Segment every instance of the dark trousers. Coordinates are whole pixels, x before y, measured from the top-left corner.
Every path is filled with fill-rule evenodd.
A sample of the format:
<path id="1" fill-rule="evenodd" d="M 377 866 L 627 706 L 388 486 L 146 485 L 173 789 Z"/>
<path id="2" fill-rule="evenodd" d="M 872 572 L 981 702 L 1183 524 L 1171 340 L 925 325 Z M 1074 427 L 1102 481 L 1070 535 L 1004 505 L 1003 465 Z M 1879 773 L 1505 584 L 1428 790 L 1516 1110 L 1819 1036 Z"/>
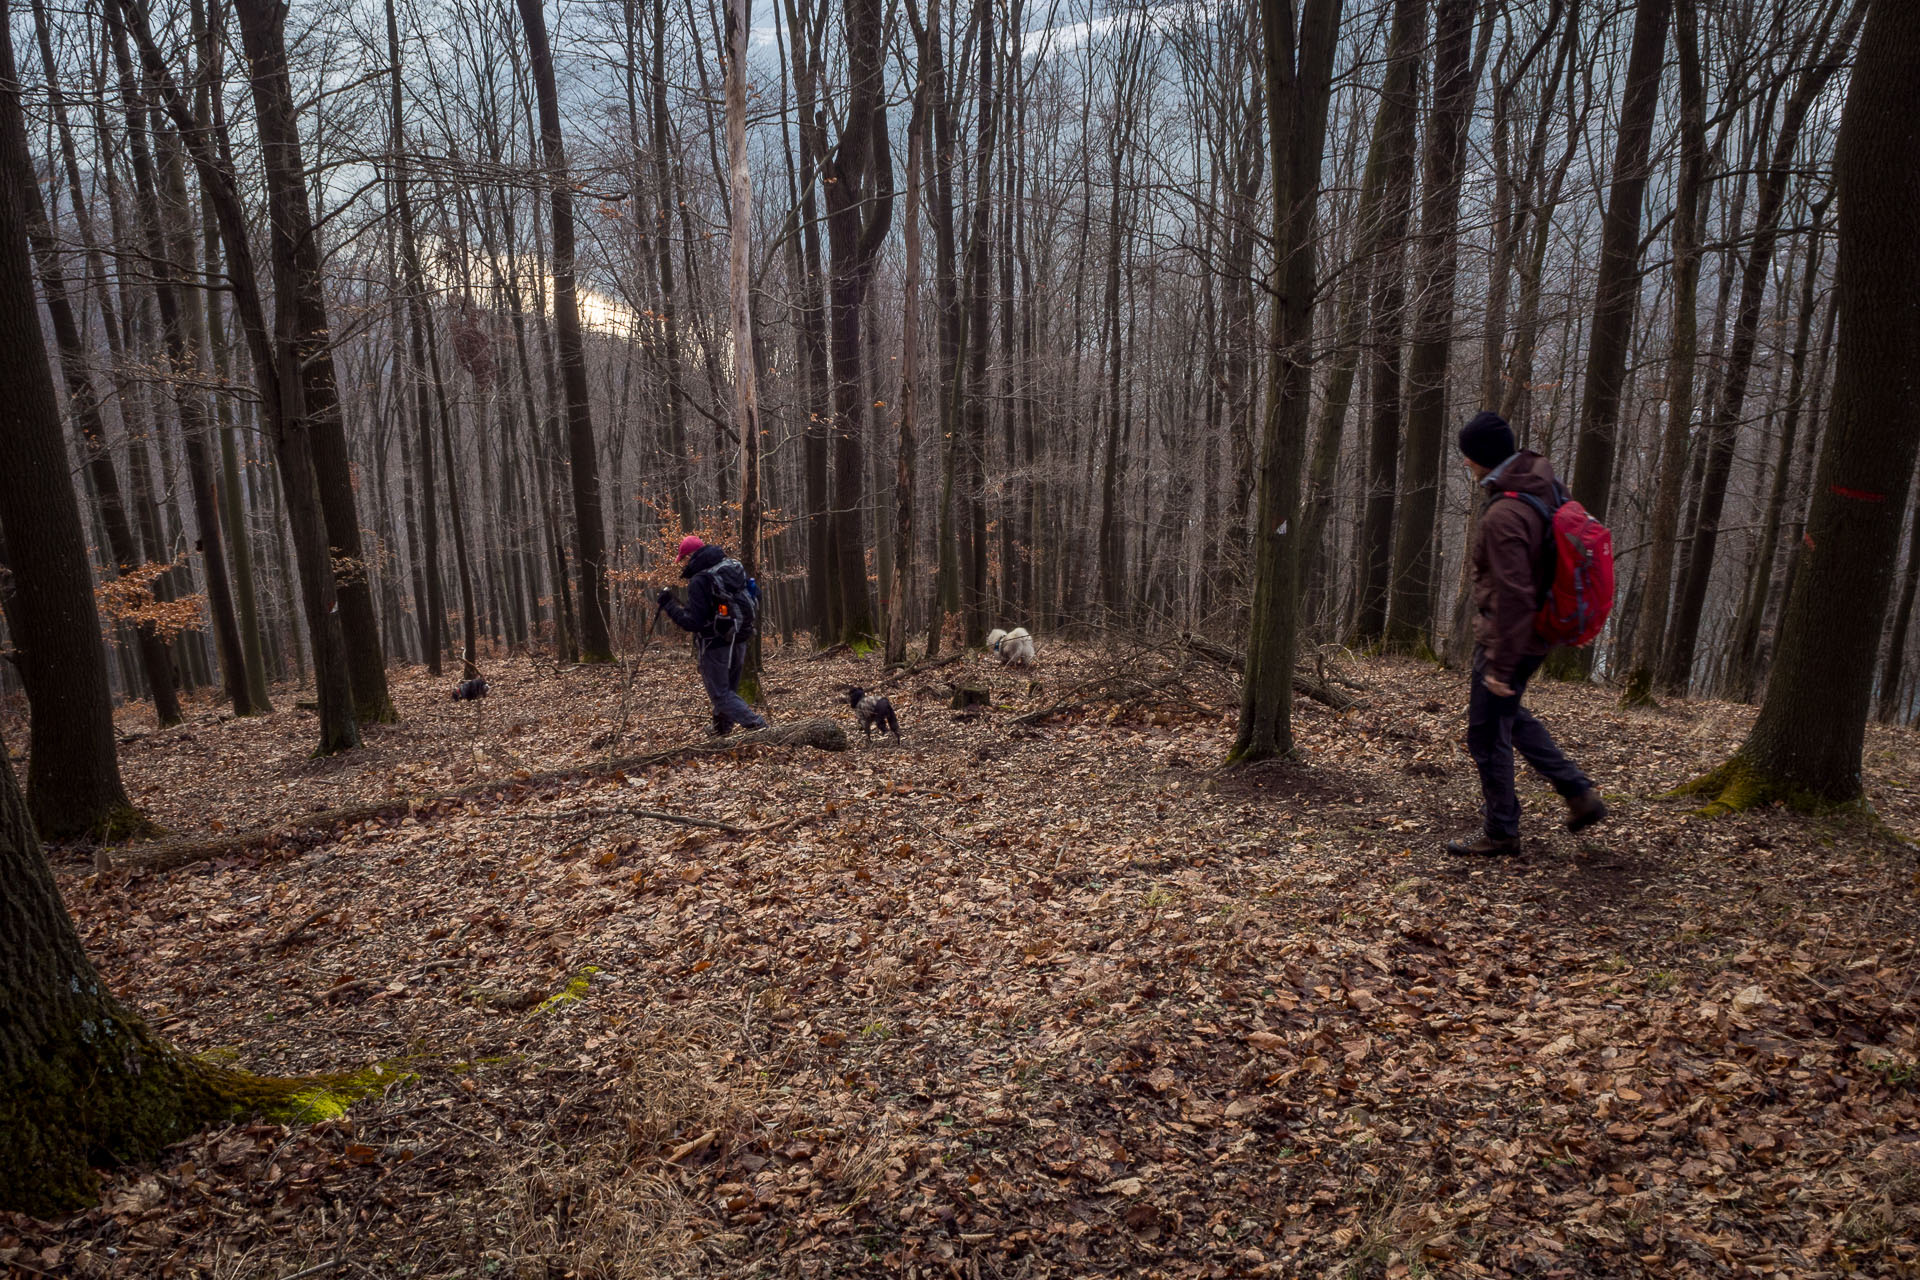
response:
<path id="1" fill-rule="evenodd" d="M 1472 670 L 1467 739 L 1468 750 L 1477 765 L 1483 794 L 1483 813 L 1486 835 L 1500 840 L 1518 836 L 1521 811 L 1515 790 L 1514 765 L 1515 750 L 1565 798 L 1581 795 L 1592 787 L 1589 778 L 1559 750 L 1547 728 L 1520 704 L 1526 683 L 1543 661 L 1539 656 L 1521 659 L 1508 682 L 1515 692 L 1505 697 L 1493 695 L 1484 685 L 1484 656 L 1476 649 Z"/>
<path id="2" fill-rule="evenodd" d="M 747 637 L 732 642 L 704 640 L 699 642 L 698 665 L 704 687 L 712 704 L 714 729 L 722 734 L 735 725 L 751 728 L 763 728 L 767 723 L 737 694 L 751 638 Z"/>

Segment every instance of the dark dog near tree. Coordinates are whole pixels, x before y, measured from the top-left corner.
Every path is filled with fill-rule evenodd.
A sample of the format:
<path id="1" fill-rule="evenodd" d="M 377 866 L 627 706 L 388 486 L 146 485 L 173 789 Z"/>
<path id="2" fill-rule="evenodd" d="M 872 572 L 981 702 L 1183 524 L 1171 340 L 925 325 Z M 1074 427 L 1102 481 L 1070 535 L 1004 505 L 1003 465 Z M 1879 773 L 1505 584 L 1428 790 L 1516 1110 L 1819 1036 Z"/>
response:
<path id="1" fill-rule="evenodd" d="M 452 701 L 475 700 L 488 696 L 488 686 L 484 678 L 477 677 L 457 684 L 452 691 Z"/>
<path id="2" fill-rule="evenodd" d="M 855 712 L 857 718 L 869 741 L 876 723 L 885 732 L 890 730 L 896 741 L 900 741 L 900 730 L 896 714 L 886 696 L 868 696 L 862 688 L 853 687 L 848 690 L 848 700 Z"/>

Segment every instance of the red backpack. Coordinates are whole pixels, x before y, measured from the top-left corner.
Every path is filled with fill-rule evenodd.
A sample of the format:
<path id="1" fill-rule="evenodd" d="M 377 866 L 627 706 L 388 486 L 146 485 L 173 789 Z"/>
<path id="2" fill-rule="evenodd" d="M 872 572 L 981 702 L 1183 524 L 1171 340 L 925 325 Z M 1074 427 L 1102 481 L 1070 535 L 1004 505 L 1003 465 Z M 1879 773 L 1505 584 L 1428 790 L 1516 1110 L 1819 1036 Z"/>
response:
<path id="1" fill-rule="evenodd" d="M 1541 604 L 1534 621 L 1537 633 L 1552 644 L 1578 647 L 1590 644 L 1602 630 L 1614 604 L 1615 580 L 1611 532 L 1555 484 L 1556 505 L 1550 510 L 1537 496 L 1504 490 L 1501 496 L 1523 500 L 1546 520 L 1552 545 L 1547 558 L 1550 575 L 1541 594 Z"/>

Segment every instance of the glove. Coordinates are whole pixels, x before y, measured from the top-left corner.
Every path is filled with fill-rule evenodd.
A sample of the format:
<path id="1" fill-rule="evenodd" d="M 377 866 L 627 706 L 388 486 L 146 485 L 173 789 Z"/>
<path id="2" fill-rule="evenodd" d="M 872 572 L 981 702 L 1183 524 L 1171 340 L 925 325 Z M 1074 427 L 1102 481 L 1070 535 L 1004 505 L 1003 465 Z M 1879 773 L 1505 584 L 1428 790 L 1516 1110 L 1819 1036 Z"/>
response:
<path id="1" fill-rule="evenodd" d="M 657 606 L 663 607 L 672 600 L 673 594 L 670 588 L 661 590 L 656 599 Z"/>

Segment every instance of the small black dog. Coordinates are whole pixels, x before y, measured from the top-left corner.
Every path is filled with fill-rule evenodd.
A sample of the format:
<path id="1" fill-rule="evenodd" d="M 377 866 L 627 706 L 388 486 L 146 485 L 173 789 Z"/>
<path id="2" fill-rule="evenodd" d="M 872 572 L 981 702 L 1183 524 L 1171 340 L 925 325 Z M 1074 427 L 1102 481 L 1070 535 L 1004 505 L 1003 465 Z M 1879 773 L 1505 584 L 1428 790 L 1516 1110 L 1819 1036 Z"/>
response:
<path id="1" fill-rule="evenodd" d="M 853 687 L 848 689 L 848 700 L 869 741 L 876 723 L 885 732 L 890 730 L 896 741 L 900 742 L 900 730 L 896 714 L 886 696 L 868 696 L 862 688 Z"/>
<path id="2" fill-rule="evenodd" d="M 458 701 L 480 699 L 488 695 L 488 685 L 483 677 L 476 678 L 456 684 L 452 692 L 452 700 Z"/>

